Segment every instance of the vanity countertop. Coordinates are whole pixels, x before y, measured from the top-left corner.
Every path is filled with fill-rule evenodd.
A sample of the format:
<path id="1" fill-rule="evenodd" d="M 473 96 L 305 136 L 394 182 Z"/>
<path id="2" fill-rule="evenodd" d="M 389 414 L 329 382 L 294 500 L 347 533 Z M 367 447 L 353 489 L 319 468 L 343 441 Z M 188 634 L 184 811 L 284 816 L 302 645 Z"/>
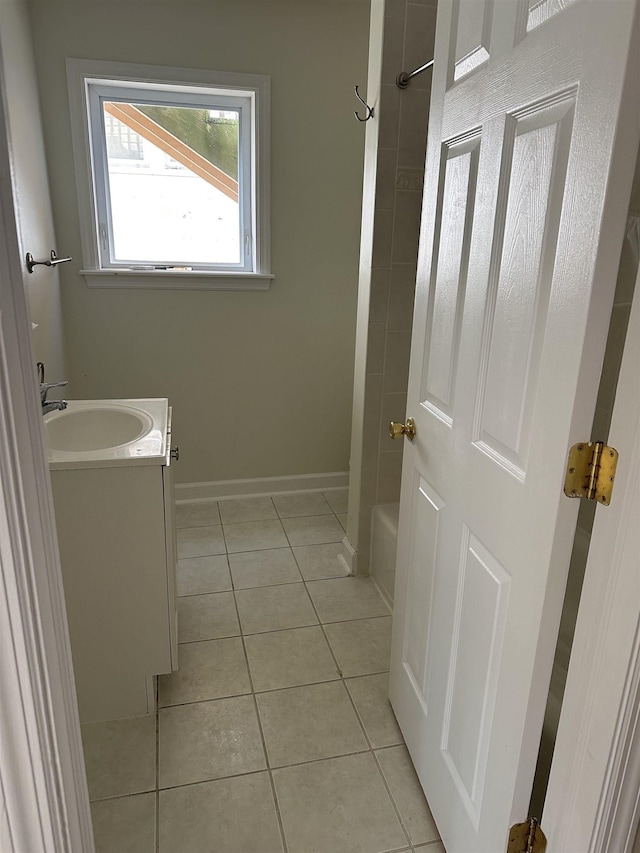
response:
<path id="1" fill-rule="evenodd" d="M 53 470 L 154 465 L 164 464 L 167 457 L 170 428 L 170 410 L 167 397 L 141 399 L 91 400 L 69 400 L 67 409 L 52 411 L 44 417 L 49 466 Z"/>

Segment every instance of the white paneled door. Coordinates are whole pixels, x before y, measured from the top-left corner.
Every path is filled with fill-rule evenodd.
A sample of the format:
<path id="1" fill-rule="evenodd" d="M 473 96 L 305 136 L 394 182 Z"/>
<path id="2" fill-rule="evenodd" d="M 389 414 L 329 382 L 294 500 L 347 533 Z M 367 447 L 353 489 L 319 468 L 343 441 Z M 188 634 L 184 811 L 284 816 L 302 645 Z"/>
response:
<path id="1" fill-rule="evenodd" d="M 499 853 L 505 849 L 510 825 L 526 819 L 578 504 L 562 494 L 568 446 L 589 437 L 639 136 L 637 7 L 631 0 L 440 0 L 407 413 L 416 420 L 414 443 L 405 440 L 390 692 L 392 702 L 448 853 Z"/>

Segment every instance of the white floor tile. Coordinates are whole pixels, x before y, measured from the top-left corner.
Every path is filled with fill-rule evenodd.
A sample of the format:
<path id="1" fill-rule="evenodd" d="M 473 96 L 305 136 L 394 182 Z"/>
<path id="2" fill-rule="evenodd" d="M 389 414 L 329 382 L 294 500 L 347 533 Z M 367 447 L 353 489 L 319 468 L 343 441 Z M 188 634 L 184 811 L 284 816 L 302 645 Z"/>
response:
<path id="1" fill-rule="evenodd" d="M 379 853 L 404 847 L 406 839 L 375 763 L 370 753 L 336 758 L 274 770 L 273 775 L 286 838 L 290 853 Z"/>
<path id="2" fill-rule="evenodd" d="M 177 571 L 177 577 L 178 595 L 182 596 L 231 590 L 232 586 L 228 563 L 226 555 L 221 555 L 198 557 L 178 560 Z"/>
<path id="3" fill-rule="evenodd" d="M 343 531 L 333 514 L 323 514 L 327 505 L 346 522 L 347 490 L 277 498 L 282 523 L 270 498 L 226 500 L 220 526 L 215 503 L 181 505 L 180 528 L 179 671 L 159 678 L 159 754 L 156 743 L 156 716 L 82 726 L 98 853 L 150 853 L 158 842 L 160 853 L 199 853 L 214 849 L 226 853 L 283 853 L 256 705 L 258 701 L 282 819 L 290 853 L 391 853 L 413 849 L 429 853 L 444 853 L 387 697 L 391 621 L 370 581 L 345 577 L 341 560 Z M 155 816 L 156 761 L 160 771 L 160 813 Z M 325 625 L 323 634 L 310 595 Z M 380 767 L 367 746 L 375 748 Z M 399 823 L 393 799 L 405 825 Z M 156 818 L 159 822 L 159 839 L 155 838 Z"/>
<path id="4" fill-rule="evenodd" d="M 161 675 L 158 679 L 158 705 L 162 707 L 239 695 L 250 693 L 251 689 L 242 641 L 239 637 L 183 644 L 179 645 L 179 670 L 168 675 Z"/>
<path id="5" fill-rule="evenodd" d="M 254 686 L 256 692 L 332 680 L 339 678 L 336 665 L 320 627 L 313 626 L 301 628 L 256 634 L 245 638 L 246 650 Z"/>
<path id="6" fill-rule="evenodd" d="M 312 580 L 336 577 L 344 577 L 346 572 L 344 563 L 338 558 L 342 551 L 342 543 L 333 543 L 293 547 L 293 552 L 304 580 Z"/>
<path id="7" fill-rule="evenodd" d="M 373 748 L 379 748 L 403 743 L 403 738 L 391 706 L 388 696 L 388 673 L 349 679 L 345 682 Z"/>
<path id="8" fill-rule="evenodd" d="M 283 848 L 268 774 L 263 772 L 249 775 L 164 790 L 159 794 L 159 853 L 203 853 L 208 850 L 223 853 L 281 853 Z"/>
<path id="9" fill-rule="evenodd" d="M 240 635 L 240 630 L 232 591 L 184 597 L 178 599 L 178 638 L 180 642 L 187 643 L 204 640 L 235 636 Z"/>
<path id="10" fill-rule="evenodd" d="M 258 695 L 257 700 L 270 766 L 275 767 L 337 756 L 366 750 L 368 746 L 349 698 L 343 684 L 339 681 L 279 690 Z"/>
<path id="11" fill-rule="evenodd" d="M 286 548 L 289 544 L 283 530 L 281 522 L 277 520 L 252 521 L 236 523 L 224 523 L 224 534 L 228 553 L 282 548 Z"/>
<path id="12" fill-rule="evenodd" d="M 399 812 L 413 844 L 425 843 L 439 839 L 439 834 L 408 753 L 404 746 L 397 746 L 375 752 Z"/>
<path id="13" fill-rule="evenodd" d="M 317 516 L 331 514 L 332 510 L 329 504 L 321 493 L 302 493 L 304 494 L 275 496 L 273 500 L 278 514 L 282 518 L 286 518 L 308 516 Z"/>
<path id="14" fill-rule="evenodd" d="M 288 538 L 292 546 L 308 545 L 341 542 L 344 537 L 344 530 L 333 514 L 323 516 L 317 516 L 283 519 L 283 524 Z"/>
<path id="15" fill-rule="evenodd" d="M 214 525 L 181 529 L 177 530 L 177 550 L 179 559 L 220 554 L 224 554 L 226 549 L 221 525 Z"/>
<path id="16" fill-rule="evenodd" d="M 243 634 L 248 634 L 300 627 L 317 624 L 318 621 L 303 583 L 290 584 L 252 589 L 239 590 L 235 593 Z"/>
<path id="17" fill-rule="evenodd" d="M 177 786 L 265 769 L 266 765 L 254 702 L 251 695 L 165 708 L 159 711 L 159 785 L 163 788 Z"/>
<path id="18" fill-rule="evenodd" d="M 319 580 L 308 583 L 307 588 L 316 608 L 321 622 L 334 622 L 389 615 L 389 608 L 383 600 L 370 578 L 350 577 L 337 579 Z"/>
<path id="19" fill-rule="evenodd" d="M 208 526 L 220 524 L 220 518 L 216 501 L 207 501 L 205 502 L 192 502 L 177 504 L 175 510 L 176 528 L 186 528 L 200 526 Z"/>
<path id="20" fill-rule="evenodd" d="M 240 498 L 222 501 L 219 502 L 219 509 L 221 518 L 223 523 L 228 523 L 276 519 L 277 515 L 271 497 L 255 497 L 253 498 Z"/>
<path id="21" fill-rule="evenodd" d="M 280 548 L 271 550 L 251 551 L 231 554 L 229 560 L 235 589 L 248 588 L 303 581 L 290 548 Z"/>
<path id="22" fill-rule="evenodd" d="M 90 799 L 95 800 L 155 790 L 155 714 L 142 717 L 82 725 L 82 736 L 87 777 Z"/>
<path id="23" fill-rule="evenodd" d="M 345 678 L 388 671 L 390 662 L 391 642 L 391 616 L 345 622 L 339 622 L 326 625 L 325 632 L 338 663 Z"/>
<path id="24" fill-rule="evenodd" d="M 95 802 L 91 804 L 91 811 L 96 853 L 155 853 L 156 825 L 156 798 L 154 792 Z"/>
<path id="25" fill-rule="evenodd" d="M 324 496 L 333 510 L 336 514 L 347 512 L 348 506 L 348 489 L 339 489 L 337 490 L 331 491 L 324 493 Z"/>

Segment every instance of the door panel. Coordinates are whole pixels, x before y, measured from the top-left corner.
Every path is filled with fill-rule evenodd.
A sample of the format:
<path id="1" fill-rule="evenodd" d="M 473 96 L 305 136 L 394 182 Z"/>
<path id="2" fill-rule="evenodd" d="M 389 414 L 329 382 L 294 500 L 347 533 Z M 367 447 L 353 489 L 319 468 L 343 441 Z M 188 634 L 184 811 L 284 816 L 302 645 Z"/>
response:
<path id="1" fill-rule="evenodd" d="M 443 724 L 442 749 L 447 765 L 471 820 L 477 825 L 485 782 L 492 713 L 495 703 L 499 668 L 504 639 L 511 576 L 465 525 L 463 529 L 453 634 L 453 642 L 448 677 L 447 696 Z"/>
<path id="2" fill-rule="evenodd" d="M 545 22 L 565 9 L 578 0 L 528 0 L 528 11 L 526 28 L 527 32 L 531 31 Z"/>
<path id="3" fill-rule="evenodd" d="M 518 115 L 507 117 L 494 240 L 502 248 L 493 254 L 500 261 L 490 270 L 479 377 L 475 435 L 477 445 L 508 470 L 523 479 L 526 473 L 531 424 L 547 316 L 559 221 L 562 214 L 564 185 L 571 138 L 573 96 L 563 96 L 561 100 L 521 110 Z"/>
<path id="4" fill-rule="evenodd" d="M 492 19 L 494 0 L 457 0 L 454 13 L 455 17 L 455 51 L 453 55 L 453 80 L 457 81 L 466 76 L 488 61 L 490 54 L 490 43 Z"/>
<path id="5" fill-rule="evenodd" d="M 437 264 L 428 322 L 427 347 L 423 390 L 420 396 L 427 407 L 447 424 L 452 424 L 453 404 L 453 390 L 455 385 L 468 262 L 468 238 L 473 219 L 480 139 L 479 133 L 470 133 L 461 141 L 445 145 L 442 156 L 444 165 L 439 202 L 439 221 L 437 241 Z"/>
<path id="6" fill-rule="evenodd" d="M 562 495 L 562 481 L 568 446 L 589 437 L 640 130 L 637 57 L 637 3 L 553 2 L 531 6 L 527 0 L 489 3 L 442 0 L 439 5 L 407 409 L 416 422 L 416 438 L 404 448 L 390 687 L 391 701 L 448 853 L 495 853 L 506 848 L 509 826 L 526 818 L 578 504 Z M 527 19 L 546 14 L 545 25 L 526 30 Z"/>
<path id="7" fill-rule="evenodd" d="M 439 524 L 444 504 L 441 498 L 421 477 L 417 482 L 414 498 L 412 523 L 415 544 L 412 561 L 409 570 L 406 622 L 407 626 L 403 659 L 405 669 L 418 696 L 424 701 L 426 681 L 426 662 L 429 650 L 428 645 L 428 632 L 429 620 L 424 618 L 432 601 L 434 568 L 437 549 Z"/>

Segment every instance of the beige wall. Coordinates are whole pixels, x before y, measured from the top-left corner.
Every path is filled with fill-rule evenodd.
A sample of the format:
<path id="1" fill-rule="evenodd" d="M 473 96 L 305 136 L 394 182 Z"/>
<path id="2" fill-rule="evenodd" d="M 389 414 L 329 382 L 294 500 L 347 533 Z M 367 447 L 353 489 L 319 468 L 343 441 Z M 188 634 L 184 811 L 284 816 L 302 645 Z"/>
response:
<path id="1" fill-rule="evenodd" d="M 348 465 L 362 172 L 363 130 L 353 118 L 353 84 L 367 75 L 368 3 L 306 0 L 195 2 L 191 0 L 32 0 L 30 5 L 59 248 L 81 259 L 65 72 L 65 57 L 96 58 L 271 75 L 272 268 L 277 278 L 266 293 L 89 290 L 78 273 L 79 261 L 61 271 L 72 398 L 168 396 L 174 408 L 174 434 L 182 455 L 175 474 L 181 483 L 346 470 Z"/>
<path id="2" fill-rule="evenodd" d="M 62 249 L 56 243 L 54 232 L 34 63 L 26 0 L 0 0 L 0 42 L 1 62 L 0 66 L 6 98 L 16 216 L 22 256 L 30 251 L 36 259 L 47 259 L 52 248 Z M 33 334 L 34 361 L 44 361 L 49 380 L 63 379 L 64 371 L 62 321 L 58 271 L 39 266 L 31 275 L 24 267 L 24 280 L 32 321 L 39 325 Z"/>

